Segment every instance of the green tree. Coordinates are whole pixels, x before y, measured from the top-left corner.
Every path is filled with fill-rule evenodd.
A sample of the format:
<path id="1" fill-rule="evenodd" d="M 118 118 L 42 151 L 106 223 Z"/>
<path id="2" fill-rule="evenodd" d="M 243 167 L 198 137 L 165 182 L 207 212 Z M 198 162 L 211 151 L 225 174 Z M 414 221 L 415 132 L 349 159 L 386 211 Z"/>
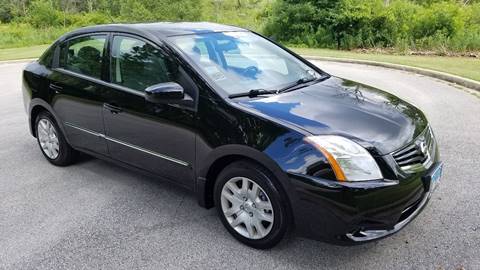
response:
<path id="1" fill-rule="evenodd" d="M 27 14 L 27 22 L 35 27 L 40 28 L 44 28 L 50 26 L 58 25 L 61 20 L 58 11 L 54 9 L 52 1 L 47 0 L 36 0 L 31 3 L 28 9 Z"/>

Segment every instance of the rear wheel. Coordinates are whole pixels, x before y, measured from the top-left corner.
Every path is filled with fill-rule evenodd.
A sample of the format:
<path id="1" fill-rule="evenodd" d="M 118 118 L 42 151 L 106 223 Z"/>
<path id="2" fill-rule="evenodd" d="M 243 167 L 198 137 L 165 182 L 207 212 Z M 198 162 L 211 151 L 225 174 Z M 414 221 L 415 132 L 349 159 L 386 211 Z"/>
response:
<path id="1" fill-rule="evenodd" d="M 67 142 L 64 136 L 55 121 L 51 114 L 47 112 L 41 112 L 37 117 L 35 122 L 36 132 L 37 141 L 42 152 L 46 159 L 53 164 L 59 166 L 64 166 L 72 164 L 74 162 L 77 155 L 77 151 L 72 148 Z"/>
<path id="2" fill-rule="evenodd" d="M 226 167 L 219 175 L 215 184 L 214 194 L 217 210 L 221 220 L 225 227 L 236 239 L 245 244 L 255 248 L 262 249 L 271 248 L 281 241 L 287 232 L 288 222 L 286 199 L 282 197 L 281 193 L 272 174 L 262 167 L 250 162 L 243 161 L 236 162 Z"/>

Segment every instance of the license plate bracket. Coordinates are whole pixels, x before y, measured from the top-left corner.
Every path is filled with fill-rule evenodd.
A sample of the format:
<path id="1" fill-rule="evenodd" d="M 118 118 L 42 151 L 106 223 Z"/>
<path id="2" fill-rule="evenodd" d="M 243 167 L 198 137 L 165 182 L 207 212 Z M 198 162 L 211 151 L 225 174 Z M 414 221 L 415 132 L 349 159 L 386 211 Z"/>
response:
<path id="1" fill-rule="evenodd" d="M 442 175 L 443 169 L 443 163 L 439 162 L 440 163 L 435 163 L 430 169 L 428 173 L 423 177 L 423 181 L 427 191 L 432 192 L 435 190 L 439 183 Z"/>

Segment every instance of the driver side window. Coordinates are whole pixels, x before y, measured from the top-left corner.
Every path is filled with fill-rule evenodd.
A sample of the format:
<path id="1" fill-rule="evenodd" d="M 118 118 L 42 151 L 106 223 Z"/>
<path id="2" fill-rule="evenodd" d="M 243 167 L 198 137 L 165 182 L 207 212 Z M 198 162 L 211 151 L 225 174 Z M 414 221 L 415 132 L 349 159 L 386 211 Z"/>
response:
<path id="1" fill-rule="evenodd" d="M 144 41 L 135 38 L 123 36 L 114 36 L 113 40 L 111 56 L 111 81 L 116 84 L 127 87 L 134 90 L 143 91 L 148 87 L 160 83 L 174 81 L 171 65 L 167 58 L 162 54 L 160 50 L 156 48 Z"/>

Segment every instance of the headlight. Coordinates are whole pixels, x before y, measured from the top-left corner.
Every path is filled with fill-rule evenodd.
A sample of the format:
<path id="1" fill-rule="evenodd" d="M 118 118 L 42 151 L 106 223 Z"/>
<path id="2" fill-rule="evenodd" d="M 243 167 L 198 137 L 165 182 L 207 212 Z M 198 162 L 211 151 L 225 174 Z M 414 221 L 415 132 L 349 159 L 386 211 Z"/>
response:
<path id="1" fill-rule="evenodd" d="M 329 135 L 327 136 L 315 136 L 307 137 L 305 140 L 314 146 L 325 155 L 331 165 L 336 177 L 340 181 L 362 181 L 382 179 L 383 177 L 378 165 L 371 155 L 360 145 L 346 138 L 339 136 Z"/>

